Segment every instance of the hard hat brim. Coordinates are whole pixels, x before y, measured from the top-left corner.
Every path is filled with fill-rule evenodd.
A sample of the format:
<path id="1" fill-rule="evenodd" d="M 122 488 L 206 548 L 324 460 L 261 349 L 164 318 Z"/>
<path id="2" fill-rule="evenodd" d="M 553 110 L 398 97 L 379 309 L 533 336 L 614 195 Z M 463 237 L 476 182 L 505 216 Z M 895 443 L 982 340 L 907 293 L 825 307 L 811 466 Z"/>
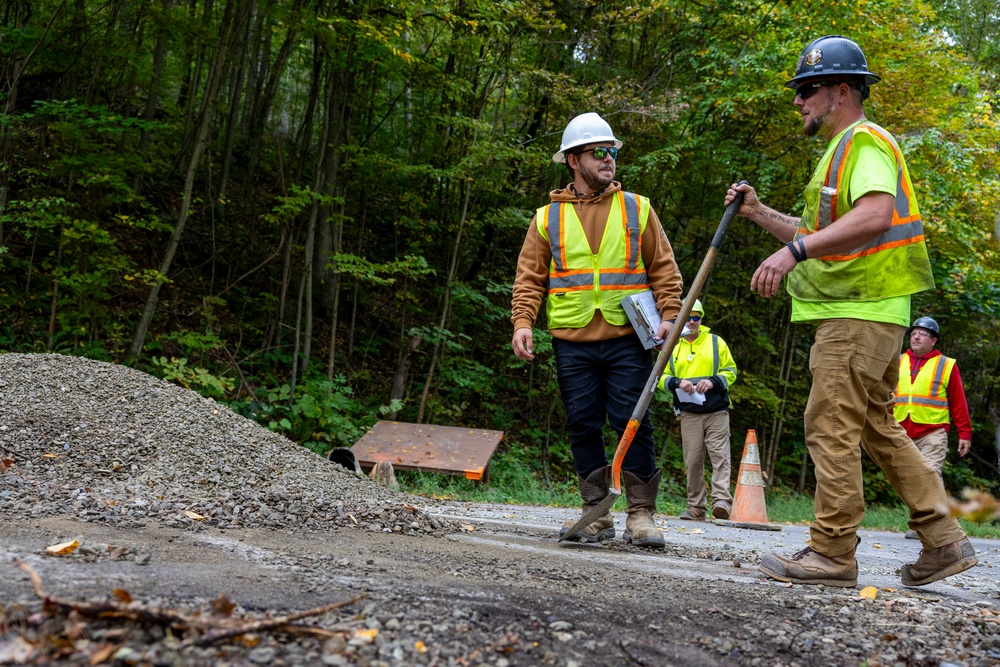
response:
<path id="1" fill-rule="evenodd" d="M 881 76 L 870 72 L 863 73 L 839 72 L 835 70 L 831 70 L 828 72 L 810 72 L 801 74 L 791 79 L 785 83 L 785 87 L 795 90 L 801 85 L 807 81 L 822 80 L 831 80 L 837 77 L 858 77 L 865 76 L 865 85 L 872 85 L 881 81 Z"/>

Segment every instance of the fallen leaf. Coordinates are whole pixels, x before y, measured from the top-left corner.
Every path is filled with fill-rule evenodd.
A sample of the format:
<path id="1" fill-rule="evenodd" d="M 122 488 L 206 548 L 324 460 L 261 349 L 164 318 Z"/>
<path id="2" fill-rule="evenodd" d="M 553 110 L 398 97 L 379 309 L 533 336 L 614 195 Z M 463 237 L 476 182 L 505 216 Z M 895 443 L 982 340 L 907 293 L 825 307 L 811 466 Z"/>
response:
<path id="1" fill-rule="evenodd" d="M 702 529 L 692 529 L 691 531 L 690 529 L 690 534 L 700 534 L 704 532 Z"/>
<path id="2" fill-rule="evenodd" d="M 123 589 L 112 589 L 111 593 L 123 603 L 127 604 L 132 602 L 132 597 L 129 592 Z"/>
<path id="3" fill-rule="evenodd" d="M 65 542 L 49 546 L 45 550 L 51 555 L 67 555 L 72 553 L 79 547 L 79 543 L 76 539 L 71 541 Z"/>
<path id="4" fill-rule="evenodd" d="M 468 524 L 461 524 L 463 529 L 467 531 L 471 532 L 475 530 L 475 526 Z"/>
<path id="5" fill-rule="evenodd" d="M 424 642 L 417 640 L 414 645 L 414 649 L 419 653 L 426 653 L 427 649 Z"/>
<path id="6" fill-rule="evenodd" d="M 8 641 L 0 641 L 0 664 L 27 664 L 35 653 L 35 646 L 30 643 L 21 637 L 17 636 Z"/>
<path id="7" fill-rule="evenodd" d="M 378 634 L 378 630 L 374 628 L 368 629 L 355 629 L 353 637 L 368 642 L 372 642 Z"/>
<path id="8" fill-rule="evenodd" d="M 860 591 L 860 597 L 873 600 L 877 598 L 877 588 L 873 586 L 867 586 Z"/>
<path id="9" fill-rule="evenodd" d="M 59 458 L 59 454 L 48 453 L 47 454 L 43 454 L 43 457 L 48 458 L 55 459 Z"/>
<path id="10" fill-rule="evenodd" d="M 184 515 L 193 520 L 199 521 L 204 519 L 205 517 L 196 513 L 192 511 L 184 511 Z"/>
<path id="11" fill-rule="evenodd" d="M 0 462 L 0 472 L 4 472 L 14 465 L 14 459 L 2 459 Z"/>
<path id="12" fill-rule="evenodd" d="M 975 523 L 982 523 L 993 520 L 1000 519 L 1000 501 L 987 491 L 980 491 L 966 487 L 962 493 L 963 503 L 954 499 L 949 499 L 949 511 L 951 516 L 964 518 Z"/>
<path id="13" fill-rule="evenodd" d="M 887 593 L 893 593 L 898 592 L 898 589 L 892 588 L 883 588 L 882 590 Z"/>
<path id="14" fill-rule="evenodd" d="M 236 605 L 230 601 L 227 596 L 223 594 L 211 602 L 211 608 L 214 616 L 223 617 L 230 617 Z"/>
<path id="15" fill-rule="evenodd" d="M 99 665 L 105 662 L 122 647 L 113 644 L 109 645 L 105 645 L 90 655 L 89 664 L 93 666 Z"/>
<path id="16" fill-rule="evenodd" d="M 876 549 L 880 549 L 883 547 L 879 544 L 876 543 L 871 546 Z"/>

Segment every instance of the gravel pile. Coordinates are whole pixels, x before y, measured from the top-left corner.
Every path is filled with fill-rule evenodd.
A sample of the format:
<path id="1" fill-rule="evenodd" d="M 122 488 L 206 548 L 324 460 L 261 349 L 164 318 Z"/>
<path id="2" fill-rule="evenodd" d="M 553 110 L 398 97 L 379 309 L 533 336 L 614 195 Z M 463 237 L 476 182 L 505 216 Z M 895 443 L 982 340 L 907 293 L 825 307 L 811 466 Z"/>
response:
<path id="1" fill-rule="evenodd" d="M 379 532 L 434 534 L 450 532 L 451 528 L 413 508 L 413 500 L 344 469 L 213 401 L 137 370 L 84 358 L 58 355 L 0 354 L 0 462 L 0 515 L 17 519 L 70 514 L 81 520 L 125 527 L 141 527 L 150 522 L 176 528 L 254 528 L 315 529 L 343 525 Z"/>
<path id="2" fill-rule="evenodd" d="M 72 356 L 0 354 L 0 566 L 16 557 L 35 566 L 48 592 L 61 591 L 64 600 L 104 604 L 120 585 L 135 595 L 136 608 L 206 618 L 217 610 L 220 592 L 232 598 L 234 618 L 257 621 L 342 600 L 350 603 L 315 618 L 315 633 L 270 630 L 207 646 L 178 645 L 198 634 L 165 632 L 163 623 L 132 622 L 115 613 L 84 617 L 42 604 L 20 571 L 0 569 L 0 664 L 95 664 L 211 667 L 284 666 L 618 667 L 622 665 L 675 665 L 679 667 L 858 667 L 997 667 L 1000 663 L 1000 622 L 991 549 L 984 549 L 976 570 L 918 592 L 881 584 L 874 599 L 858 590 L 780 585 L 755 574 L 756 550 L 667 533 L 668 550 L 653 553 L 616 541 L 603 546 L 557 545 L 551 537 L 560 522 L 550 516 L 536 522 L 552 529 L 519 526 L 510 507 L 490 506 L 478 522 L 464 504 L 444 520 L 426 515 L 427 500 L 396 493 L 336 465 L 199 395 L 127 368 Z M 80 547 L 69 557 L 47 557 L 38 534 L 69 539 L 79 530 Z"/>

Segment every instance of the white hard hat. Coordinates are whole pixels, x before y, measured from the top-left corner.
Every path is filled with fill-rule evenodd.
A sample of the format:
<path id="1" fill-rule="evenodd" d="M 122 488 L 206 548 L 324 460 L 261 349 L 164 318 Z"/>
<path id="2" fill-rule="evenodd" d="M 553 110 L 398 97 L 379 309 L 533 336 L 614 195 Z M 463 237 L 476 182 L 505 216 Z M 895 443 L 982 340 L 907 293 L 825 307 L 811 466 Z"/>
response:
<path id="1" fill-rule="evenodd" d="M 566 151 L 579 146 L 595 143 L 606 142 L 613 142 L 614 148 L 621 148 L 623 144 L 615 137 L 611 127 L 598 113 L 590 112 L 576 116 L 568 123 L 563 133 L 560 149 L 552 158 L 554 162 L 566 163 Z"/>

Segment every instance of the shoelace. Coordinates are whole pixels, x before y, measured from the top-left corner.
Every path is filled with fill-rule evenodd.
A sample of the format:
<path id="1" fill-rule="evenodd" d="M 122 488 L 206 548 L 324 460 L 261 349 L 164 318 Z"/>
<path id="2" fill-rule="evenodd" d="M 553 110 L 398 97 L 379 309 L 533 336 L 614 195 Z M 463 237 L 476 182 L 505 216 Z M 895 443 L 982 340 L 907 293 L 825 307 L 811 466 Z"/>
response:
<path id="1" fill-rule="evenodd" d="M 809 553 L 813 551 L 811 547 L 807 547 L 792 555 L 791 560 L 798 560 L 804 557 Z"/>

